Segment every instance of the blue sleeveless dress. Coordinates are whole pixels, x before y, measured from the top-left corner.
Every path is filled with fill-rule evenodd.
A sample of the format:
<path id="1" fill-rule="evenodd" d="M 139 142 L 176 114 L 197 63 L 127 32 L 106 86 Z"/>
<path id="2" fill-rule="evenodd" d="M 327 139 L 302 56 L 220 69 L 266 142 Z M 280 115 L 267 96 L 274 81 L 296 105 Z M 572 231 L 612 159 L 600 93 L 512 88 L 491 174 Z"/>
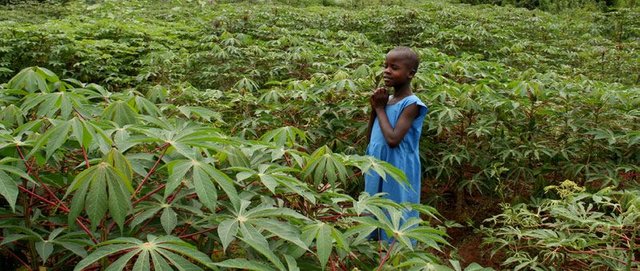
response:
<path id="1" fill-rule="evenodd" d="M 380 127 L 378 117 L 374 121 L 371 133 L 371 138 L 366 153 L 379 159 L 387 162 L 403 171 L 405 173 L 411 188 L 388 177 L 385 182 L 379 175 L 372 171 L 365 173 L 365 191 L 371 195 L 383 192 L 388 194 L 384 197 L 399 203 L 407 202 L 412 203 L 420 203 L 421 177 L 421 168 L 419 152 L 419 142 L 421 134 L 423 122 L 428 110 L 425 104 L 415 95 L 411 95 L 404 98 L 398 102 L 385 107 L 385 111 L 392 127 L 394 128 L 401 114 L 405 108 L 413 104 L 417 104 L 419 108 L 419 113 L 412 123 L 410 128 L 405 136 L 397 147 L 392 148 L 387 144 Z M 414 217 L 418 217 L 418 212 L 413 210 L 403 213 L 404 220 Z M 389 241 L 389 238 L 382 232 L 380 239 Z"/>

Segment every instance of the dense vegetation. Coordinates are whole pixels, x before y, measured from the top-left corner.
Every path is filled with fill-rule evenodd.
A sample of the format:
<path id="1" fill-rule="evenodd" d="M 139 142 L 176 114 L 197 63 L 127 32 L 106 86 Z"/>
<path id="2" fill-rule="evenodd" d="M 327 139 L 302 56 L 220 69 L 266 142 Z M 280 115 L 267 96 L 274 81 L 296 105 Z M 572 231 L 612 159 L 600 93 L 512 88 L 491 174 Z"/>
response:
<path id="1" fill-rule="evenodd" d="M 155 2 L 144 1 L 87 3 L 73 2 L 0 6 L 0 201 L 1 256 L 6 267 L 63 269 L 71 262 L 79 268 L 143 269 L 194 268 L 272 270 L 462 269 L 447 243 L 446 228 L 452 225 L 436 212 L 478 229 L 504 268 L 552 270 L 599 268 L 617 270 L 638 268 L 640 148 L 640 11 L 621 8 L 605 13 L 575 9 L 570 15 L 509 7 L 461 5 L 436 1 L 416 1 L 391 7 L 384 3 L 333 1 L 330 6 L 236 3 L 228 4 L 205 1 Z M 413 87 L 430 109 L 422 139 L 424 206 L 400 206 L 374 195 L 362 194 L 362 172 L 370 169 L 398 176 L 402 174 L 385 163 L 363 156 L 368 95 L 380 80 L 380 67 L 386 50 L 400 44 L 414 47 L 423 60 Z M 378 226 L 397 236 L 397 241 L 384 247 L 365 238 Z M 399 226 L 398 213 L 405 207 L 421 210 L 424 219 Z M 473 263 L 468 270 L 481 269 Z"/>

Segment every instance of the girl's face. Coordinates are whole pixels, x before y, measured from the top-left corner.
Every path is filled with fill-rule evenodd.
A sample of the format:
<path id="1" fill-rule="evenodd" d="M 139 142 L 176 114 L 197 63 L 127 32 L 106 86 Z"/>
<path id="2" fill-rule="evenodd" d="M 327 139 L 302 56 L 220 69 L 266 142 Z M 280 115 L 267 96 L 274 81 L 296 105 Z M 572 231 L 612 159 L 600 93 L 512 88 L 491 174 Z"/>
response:
<path id="1" fill-rule="evenodd" d="M 414 71 L 413 71 L 405 57 L 398 53 L 392 51 L 387 54 L 384 64 L 383 77 L 386 87 L 395 87 L 407 85 L 411 79 L 414 75 Z"/>

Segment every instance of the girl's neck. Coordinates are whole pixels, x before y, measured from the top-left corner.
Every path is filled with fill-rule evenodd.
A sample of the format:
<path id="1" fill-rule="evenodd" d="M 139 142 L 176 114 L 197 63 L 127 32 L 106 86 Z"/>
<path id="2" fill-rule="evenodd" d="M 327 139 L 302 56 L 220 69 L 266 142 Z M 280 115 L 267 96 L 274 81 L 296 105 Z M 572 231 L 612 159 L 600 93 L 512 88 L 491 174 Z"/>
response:
<path id="1" fill-rule="evenodd" d="M 403 98 L 412 95 L 412 92 L 409 85 L 405 85 L 394 89 L 393 97 L 396 98 Z"/>

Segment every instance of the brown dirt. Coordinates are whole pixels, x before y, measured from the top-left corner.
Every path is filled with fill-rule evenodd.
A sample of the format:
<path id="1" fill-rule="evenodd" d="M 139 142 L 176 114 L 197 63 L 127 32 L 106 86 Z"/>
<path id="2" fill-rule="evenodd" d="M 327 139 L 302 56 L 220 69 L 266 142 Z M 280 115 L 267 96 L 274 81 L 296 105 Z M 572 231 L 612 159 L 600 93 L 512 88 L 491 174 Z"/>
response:
<path id="1" fill-rule="evenodd" d="M 423 194 L 422 198 L 427 199 L 437 198 L 439 200 L 430 204 L 435 207 L 446 220 L 457 222 L 461 227 L 452 227 L 447 229 L 448 240 L 452 247 L 445 250 L 446 255 L 449 255 L 451 258 L 459 260 L 463 268 L 474 262 L 484 267 L 490 267 L 498 270 L 502 269 L 500 264 L 505 260 L 501 252 L 491 257 L 491 248 L 482 244 L 483 235 L 475 230 L 480 227 L 484 220 L 495 215 L 500 213 L 499 200 L 488 197 L 485 195 L 475 195 L 466 193 L 457 193 L 448 187 L 438 187 L 432 183 L 432 185 L 426 184 L 430 189 L 423 187 Z M 456 199 L 457 196 L 463 196 L 460 200 Z M 462 202 L 462 206 L 455 205 Z"/>

